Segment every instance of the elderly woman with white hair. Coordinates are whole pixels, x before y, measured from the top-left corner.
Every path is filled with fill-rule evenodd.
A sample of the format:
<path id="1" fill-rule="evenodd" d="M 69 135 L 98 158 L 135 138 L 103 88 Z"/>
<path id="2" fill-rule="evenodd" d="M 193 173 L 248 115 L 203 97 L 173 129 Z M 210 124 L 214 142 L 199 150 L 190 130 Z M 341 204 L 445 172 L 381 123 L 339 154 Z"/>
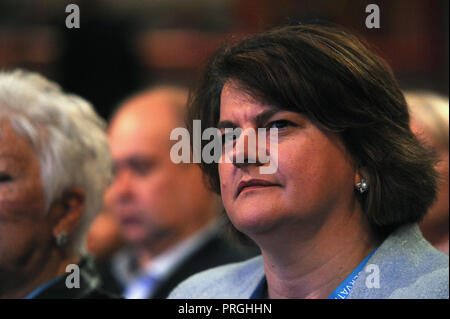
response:
<path id="1" fill-rule="evenodd" d="M 85 253 L 85 236 L 91 222 L 102 207 L 103 192 L 111 177 L 111 161 L 105 131 L 105 123 L 95 112 L 90 104 L 78 96 L 67 94 L 56 84 L 35 73 L 17 70 L 10 72 L 0 72 L 0 298 L 106 298 L 111 296 L 98 289 L 100 283 L 91 259 Z"/>

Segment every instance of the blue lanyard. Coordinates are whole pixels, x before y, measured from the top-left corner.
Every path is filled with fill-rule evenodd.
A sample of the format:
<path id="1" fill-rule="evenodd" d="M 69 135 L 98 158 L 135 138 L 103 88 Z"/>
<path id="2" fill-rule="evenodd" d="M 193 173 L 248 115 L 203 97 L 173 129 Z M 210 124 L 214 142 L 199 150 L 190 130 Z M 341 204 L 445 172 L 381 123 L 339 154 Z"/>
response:
<path id="1" fill-rule="evenodd" d="M 23 298 L 26 299 L 33 299 L 42 292 L 63 278 L 65 276 L 59 276 L 43 284 L 34 290 L 25 297 Z"/>
<path id="2" fill-rule="evenodd" d="M 352 289 L 354 284 L 359 276 L 359 274 L 366 264 L 372 255 L 374 254 L 378 247 L 376 247 L 357 267 L 336 289 L 327 299 L 346 299 Z M 267 299 L 267 283 L 265 275 L 257 286 L 255 290 L 249 298 L 250 299 Z"/>
<path id="3" fill-rule="evenodd" d="M 377 247 L 364 259 L 348 277 L 339 285 L 336 289 L 327 299 L 345 299 L 347 298 L 355 283 L 359 276 L 359 274 L 362 270 L 371 256 L 374 254 L 378 247 Z"/>

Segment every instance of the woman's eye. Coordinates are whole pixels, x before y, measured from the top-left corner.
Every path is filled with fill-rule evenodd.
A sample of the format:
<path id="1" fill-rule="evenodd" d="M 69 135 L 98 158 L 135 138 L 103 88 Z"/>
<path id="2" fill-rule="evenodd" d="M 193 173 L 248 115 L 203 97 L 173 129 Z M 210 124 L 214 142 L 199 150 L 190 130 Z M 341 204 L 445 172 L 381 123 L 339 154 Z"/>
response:
<path id="1" fill-rule="evenodd" d="M 291 125 L 291 122 L 290 122 L 286 120 L 280 120 L 276 121 L 269 123 L 269 128 L 272 128 L 281 129 Z"/>
<path id="2" fill-rule="evenodd" d="M 234 135 L 230 134 L 223 134 L 222 137 L 222 142 L 223 144 L 228 143 L 233 141 L 234 137 Z"/>
<path id="3" fill-rule="evenodd" d="M 238 134 L 231 132 L 233 133 L 223 133 L 222 136 L 222 142 L 223 144 L 231 142 L 233 142 L 238 138 Z"/>
<path id="4" fill-rule="evenodd" d="M 6 174 L 0 173 L 0 183 L 12 181 L 12 177 L 10 175 Z"/>

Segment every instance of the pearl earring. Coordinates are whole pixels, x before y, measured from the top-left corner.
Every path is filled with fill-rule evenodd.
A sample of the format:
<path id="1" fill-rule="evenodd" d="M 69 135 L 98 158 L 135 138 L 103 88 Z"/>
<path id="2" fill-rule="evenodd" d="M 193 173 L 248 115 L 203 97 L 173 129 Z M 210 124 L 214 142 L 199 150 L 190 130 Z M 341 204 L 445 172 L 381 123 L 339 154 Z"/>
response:
<path id="1" fill-rule="evenodd" d="M 65 245 L 67 242 L 67 233 L 65 232 L 61 232 L 55 236 L 55 239 L 57 246 L 61 247 Z"/>
<path id="2" fill-rule="evenodd" d="M 362 194 L 368 191 L 369 187 L 368 181 L 366 179 L 362 178 L 360 182 L 355 185 L 355 189 L 361 193 L 359 194 Z"/>

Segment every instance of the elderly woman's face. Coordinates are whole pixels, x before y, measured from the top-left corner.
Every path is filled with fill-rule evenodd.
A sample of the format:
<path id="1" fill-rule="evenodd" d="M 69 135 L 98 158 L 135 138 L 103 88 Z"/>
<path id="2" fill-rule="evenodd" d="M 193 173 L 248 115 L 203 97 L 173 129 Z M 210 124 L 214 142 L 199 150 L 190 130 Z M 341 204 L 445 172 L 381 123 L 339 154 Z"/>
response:
<path id="1" fill-rule="evenodd" d="M 36 247 L 45 248 L 51 239 L 51 230 L 46 219 L 44 195 L 43 188 L 41 184 L 39 162 L 30 143 L 15 132 L 8 124 L 0 122 L 0 251 L 0 275 L 4 272 L 14 271 L 13 267 L 19 268 L 27 264 L 36 252 Z"/>
<path id="2" fill-rule="evenodd" d="M 261 122 L 261 114 L 277 110 L 271 106 L 251 99 L 243 90 L 228 81 L 222 91 L 219 123 L 239 127 L 244 130 L 248 128 L 278 128 L 278 170 L 273 174 L 267 175 L 261 174 L 257 164 L 245 164 L 224 163 L 223 158 L 219 166 L 219 172 L 223 202 L 229 217 L 237 228 L 248 235 L 265 233 L 280 225 L 290 225 L 300 222 L 310 223 L 314 220 L 324 220 L 332 214 L 352 205 L 354 198 L 355 169 L 344 147 L 337 136 L 322 131 L 307 118 L 298 113 L 280 110 Z M 241 190 L 239 184 L 254 180 L 254 184 Z"/>

